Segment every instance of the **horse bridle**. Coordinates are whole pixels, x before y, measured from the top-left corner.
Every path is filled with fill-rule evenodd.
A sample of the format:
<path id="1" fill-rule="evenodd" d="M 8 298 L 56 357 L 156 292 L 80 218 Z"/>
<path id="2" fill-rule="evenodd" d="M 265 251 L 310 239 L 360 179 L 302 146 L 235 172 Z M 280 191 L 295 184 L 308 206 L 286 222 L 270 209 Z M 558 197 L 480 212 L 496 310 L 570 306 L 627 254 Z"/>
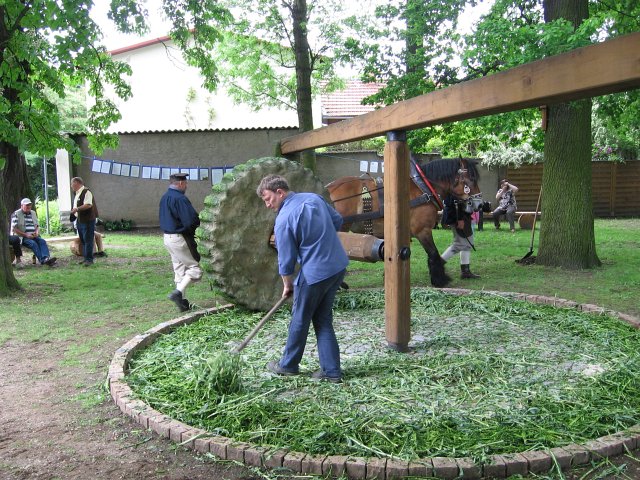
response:
<path id="1" fill-rule="evenodd" d="M 464 191 L 465 195 L 470 195 L 471 189 L 468 183 L 468 168 L 465 168 L 466 166 L 463 160 L 460 160 L 460 167 L 457 172 L 457 174 L 454 180 L 454 189 L 460 182 L 464 182 Z M 464 175 L 466 178 L 465 180 L 461 180 Z"/>
<path id="2" fill-rule="evenodd" d="M 468 168 L 465 168 L 464 160 L 460 160 L 460 167 L 457 172 L 457 176 L 455 178 L 454 187 L 458 185 L 460 182 L 464 183 L 464 194 L 469 197 L 464 201 L 467 205 L 466 209 L 469 214 L 473 211 L 478 211 L 482 204 L 482 193 L 480 192 L 476 194 L 470 195 L 471 189 L 469 185 L 470 180 L 468 176 Z M 461 179 L 464 175 L 465 179 Z"/>

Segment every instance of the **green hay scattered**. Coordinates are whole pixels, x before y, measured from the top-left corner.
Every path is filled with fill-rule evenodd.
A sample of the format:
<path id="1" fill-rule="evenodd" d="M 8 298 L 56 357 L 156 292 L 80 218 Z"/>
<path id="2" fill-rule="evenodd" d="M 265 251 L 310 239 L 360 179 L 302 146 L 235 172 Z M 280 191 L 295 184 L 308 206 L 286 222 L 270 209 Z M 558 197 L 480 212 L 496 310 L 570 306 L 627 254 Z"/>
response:
<path id="1" fill-rule="evenodd" d="M 299 377 L 277 377 L 265 371 L 267 361 L 278 359 L 287 336 L 288 312 L 278 312 L 240 356 L 243 362 L 242 390 L 225 394 L 209 387 L 203 358 L 213 359 L 211 352 L 227 352 L 261 317 L 241 310 L 226 311 L 173 331 L 135 356 L 127 379 L 137 395 L 155 408 L 190 425 L 242 441 L 316 454 L 412 458 L 432 456 L 470 456 L 480 461 L 488 455 L 562 446 L 606 435 L 640 422 L 640 333 L 617 319 L 489 295 L 449 295 L 430 289 L 412 289 L 412 338 L 410 354 L 387 349 L 384 331 L 384 293 L 379 291 L 341 293 L 336 302 L 335 325 L 341 349 L 345 383 L 338 385 L 313 382 L 308 375 L 318 368 L 315 340 L 311 332 Z"/>
<path id="2" fill-rule="evenodd" d="M 222 395 L 226 395 L 238 393 L 242 390 L 241 369 L 241 358 L 239 355 L 226 352 L 216 354 L 205 362 L 199 367 L 203 370 L 202 383 L 204 388 L 209 387 Z"/>

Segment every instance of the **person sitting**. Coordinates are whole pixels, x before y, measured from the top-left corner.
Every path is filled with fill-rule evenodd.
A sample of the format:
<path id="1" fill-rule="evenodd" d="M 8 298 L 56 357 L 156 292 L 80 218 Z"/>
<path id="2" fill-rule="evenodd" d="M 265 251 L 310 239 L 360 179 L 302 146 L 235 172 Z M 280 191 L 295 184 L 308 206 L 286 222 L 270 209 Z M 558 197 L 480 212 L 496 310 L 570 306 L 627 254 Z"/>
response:
<path id="1" fill-rule="evenodd" d="M 515 232 L 515 213 L 517 208 L 515 196 L 519 188 L 509 183 L 507 179 L 502 179 L 500 187 L 496 195 L 496 199 L 499 201 L 499 206 L 493 212 L 494 225 L 496 229 L 500 229 L 500 216 L 506 213 L 506 217 L 509 223 L 511 232 Z"/>
<path id="2" fill-rule="evenodd" d="M 16 235 L 9 235 L 8 240 L 9 238 L 9 243 L 12 248 L 13 252 L 13 265 L 18 265 L 21 263 L 22 251 L 20 237 Z"/>
<path id="3" fill-rule="evenodd" d="M 32 201 L 28 198 L 21 199 L 21 208 L 15 211 L 11 217 L 11 229 L 10 236 L 18 236 L 22 245 L 32 250 L 39 262 L 43 265 L 53 266 L 56 262 L 56 258 L 50 256 L 49 250 L 46 241 L 39 235 L 39 226 L 36 212 L 32 210 Z"/>

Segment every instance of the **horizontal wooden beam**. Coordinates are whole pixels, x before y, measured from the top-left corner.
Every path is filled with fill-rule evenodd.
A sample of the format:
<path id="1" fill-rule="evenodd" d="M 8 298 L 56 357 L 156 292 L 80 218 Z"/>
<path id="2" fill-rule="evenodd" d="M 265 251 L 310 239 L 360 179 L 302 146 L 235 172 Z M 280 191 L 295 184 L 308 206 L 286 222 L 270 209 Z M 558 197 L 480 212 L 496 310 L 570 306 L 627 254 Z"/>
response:
<path id="1" fill-rule="evenodd" d="M 527 108 L 591 97 L 628 90 L 640 87 L 640 32 L 638 32 L 519 66 L 496 74 L 462 83 L 388 106 L 369 113 L 308 132 L 285 138 L 281 142 L 282 154 L 288 154 L 310 149 L 364 139 L 382 135 L 394 130 L 408 130 Z"/>

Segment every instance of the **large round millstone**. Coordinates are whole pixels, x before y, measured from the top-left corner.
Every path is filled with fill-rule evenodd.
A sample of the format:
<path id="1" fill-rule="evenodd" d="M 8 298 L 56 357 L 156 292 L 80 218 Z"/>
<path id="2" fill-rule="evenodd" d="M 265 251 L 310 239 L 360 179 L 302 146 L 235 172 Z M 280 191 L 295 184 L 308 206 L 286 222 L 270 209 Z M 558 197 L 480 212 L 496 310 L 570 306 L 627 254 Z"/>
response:
<path id="1" fill-rule="evenodd" d="M 287 159 L 270 157 L 251 160 L 238 166 L 224 176 L 221 183 L 213 186 L 211 195 L 205 198 L 205 206 L 200 215 L 201 225 L 198 230 L 199 250 L 202 255 L 202 266 L 222 291 L 240 304 L 252 310 L 269 310 L 281 296 L 283 287 L 278 271 L 276 250 L 269 244 L 275 220 L 275 212 L 266 208 L 262 199 L 257 196 L 256 189 L 263 177 L 269 174 L 278 174 L 286 178 L 292 191 L 318 193 L 328 199 L 328 195 L 322 184 L 309 169 Z"/>

